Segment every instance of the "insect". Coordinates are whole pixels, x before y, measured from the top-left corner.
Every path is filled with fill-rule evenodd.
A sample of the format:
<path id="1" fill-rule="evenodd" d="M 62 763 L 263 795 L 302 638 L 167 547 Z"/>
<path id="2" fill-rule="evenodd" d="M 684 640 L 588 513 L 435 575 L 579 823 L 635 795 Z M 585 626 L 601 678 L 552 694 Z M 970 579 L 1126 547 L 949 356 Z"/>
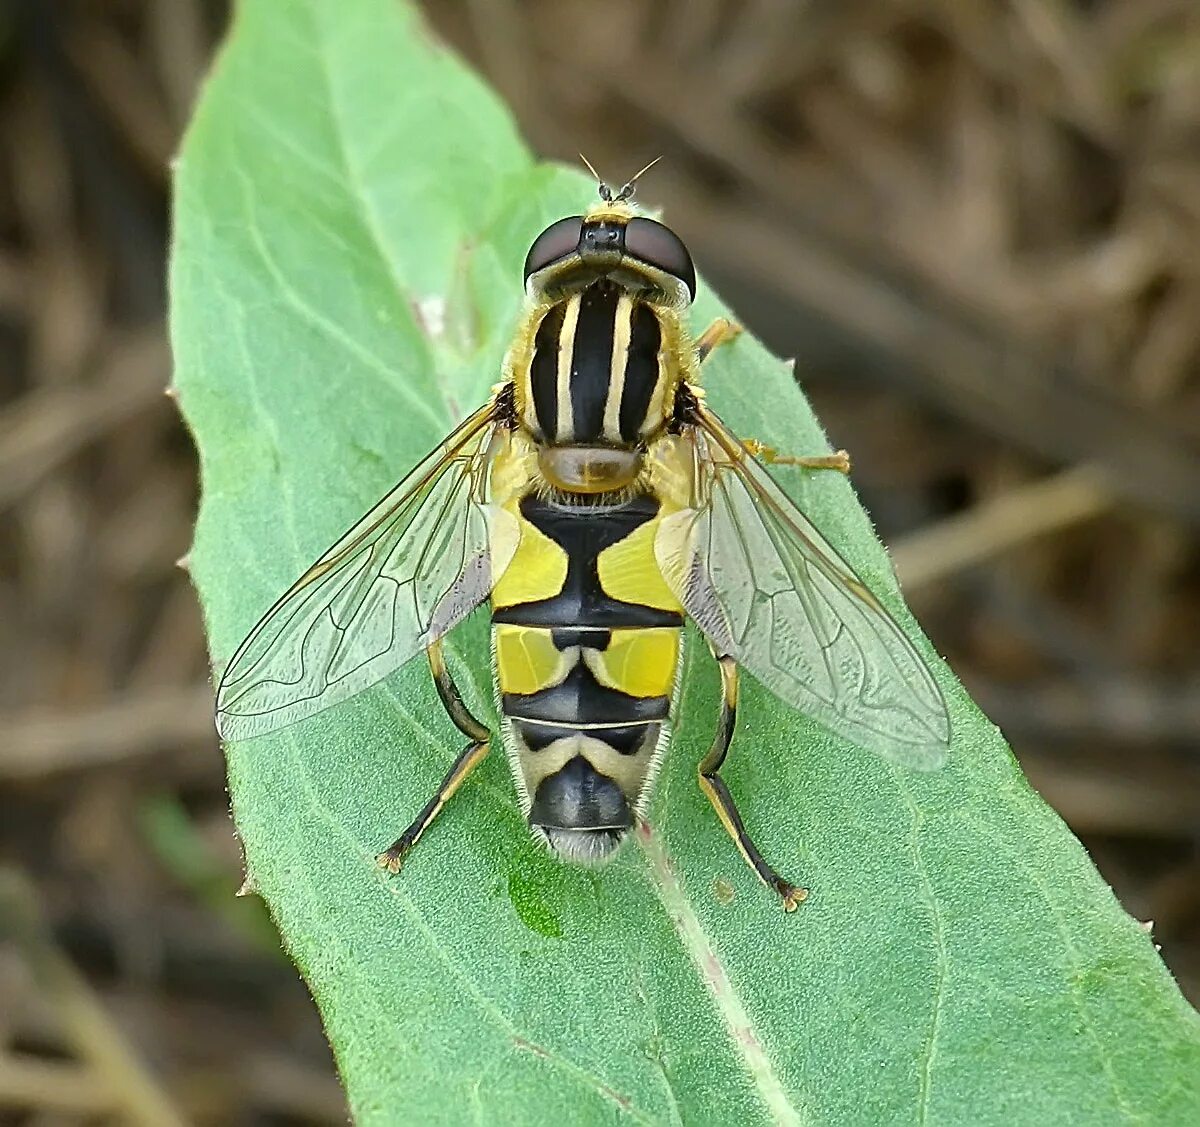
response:
<path id="1" fill-rule="evenodd" d="M 764 462 L 849 472 L 845 454 L 785 457 L 756 441 L 738 439 L 707 404 L 700 386 L 700 365 L 738 330 L 721 318 L 695 339 L 684 320 L 697 288 L 692 256 L 674 231 L 632 209 L 635 177 L 615 193 L 601 181 L 600 200 L 583 215 L 557 220 L 533 240 L 524 265 L 526 303 L 491 399 L 459 424 L 413 471 L 325 553 L 271 608 L 234 653 L 217 691 L 217 728 L 226 739 L 246 739 L 296 722 L 366 689 L 424 650 L 444 709 L 468 741 L 429 802 L 378 862 L 393 872 L 489 749 L 493 734 L 464 704 L 443 656 L 443 638 L 474 609 L 490 599 L 500 734 L 529 827 L 559 858 L 587 864 L 610 857 L 646 810 L 657 771 L 671 738 L 686 618 L 705 636 L 719 667 L 723 694 L 713 745 L 698 767 L 699 783 L 744 859 L 790 912 L 806 893 L 773 870 L 751 840 L 720 772 L 734 736 L 740 667 L 788 703 L 855 742 L 908 765 L 931 769 L 944 759 L 950 735 L 944 699 L 926 663 L 872 592 L 771 478 Z"/>

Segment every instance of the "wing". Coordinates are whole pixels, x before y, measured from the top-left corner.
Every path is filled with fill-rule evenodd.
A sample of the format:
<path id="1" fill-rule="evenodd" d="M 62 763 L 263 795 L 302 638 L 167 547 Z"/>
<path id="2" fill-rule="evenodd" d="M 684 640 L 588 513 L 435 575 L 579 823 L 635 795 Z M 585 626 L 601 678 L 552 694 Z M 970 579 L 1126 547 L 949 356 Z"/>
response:
<path id="1" fill-rule="evenodd" d="M 781 699 L 861 745 L 908 766 L 929 771 L 945 761 L 950 734 L 946 703 L 928 666 L 874 594 L 717 417 L 701 405 L 699 423 L 680 438 L 690 461 L 692 504 L 662 520 L 655 551 L 666 580 L 690 616 L 719 652 L 733 657 Z"/>
<path id="2" fill-rule="evenodd" d="M 237 649 L 226 669 L 217 693 L 217 727 L 224 739 L 247 739 L 288 725 L 342 701 L 384 678 L 458 623 L 489 594 L 493 581 L 511 561 L 511 550 L 489 551 L 489 526 L 497 517 L 485 499 L 491 447 L 501 436 L 490 403 L 468 418 L 330 549 L 278 600 Z"/>

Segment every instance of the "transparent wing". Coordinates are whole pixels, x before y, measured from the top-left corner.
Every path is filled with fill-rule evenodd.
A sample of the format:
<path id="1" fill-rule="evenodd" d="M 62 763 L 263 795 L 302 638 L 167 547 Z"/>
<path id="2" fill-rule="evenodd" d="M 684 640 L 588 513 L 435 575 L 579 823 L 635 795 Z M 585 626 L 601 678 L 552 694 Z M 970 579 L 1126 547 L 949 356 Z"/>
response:
<path id="1" fill-rule="evenodd" d="M 493 558 L 488 546 L 491 508 L 483 499 L 495 428 L 490 403 L 468 418 L 310 568 L 263 617 L 233 655 L 217 691 L 217 726 L 223 738 L 243 739 L 281 728 L 340 702 L 382 679 L 458 623 L 489 594 L 493 580 L 511 560 Z"/>
<path id="2" fill-rule="evenodd" d="M 733 657 L 780 698 L 857 743 L 905 765 L 929 771 L 945 761 L 951 731 L 944 699 L 927 665 L 877 598 L 718 418 L 702 406 L 700 425 L 684 435 L 694 494 L 693 505 L 663 519 L 656 541 L 656 556 L 668 584 L 717 651 Z"/>

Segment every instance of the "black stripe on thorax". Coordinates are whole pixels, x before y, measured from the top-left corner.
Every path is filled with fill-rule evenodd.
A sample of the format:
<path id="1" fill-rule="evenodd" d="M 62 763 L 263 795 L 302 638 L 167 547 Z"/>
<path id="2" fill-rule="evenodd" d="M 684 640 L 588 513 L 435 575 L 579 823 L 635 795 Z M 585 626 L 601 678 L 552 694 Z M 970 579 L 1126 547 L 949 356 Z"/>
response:
<path id="1" fill-rule="evenodd" d="M 638 302 L 632 309 L 629 345 L 624 371 L 624 382 L 619 414 L 619 426 L 622 439 L 630 443 L 637 442 L 659 377 L 659 353 L 661 342 L 661 328 L 657 317 L 649 306 Z"/>
<path id="2" fill-rule="evenodd" d="M 565 304 L 559 303 L 551 308 L 542 319 L 535 336 L 534 350 L 531 362 L 531 390 L 537 421 L 543 435 L 552 442 L 556 433 L 558 405 L 557 386 L 557 373 L 560 338 L 565 314 Z"/>
<path id="3" fill-rule="evenodd" d="M 569 440 L 578 443 L 597 443 L 603 438 L 603 421 L 610 383 L 616 312 L 622 290 L 610 281 L 601 281 L 585 289 L 580 298 L 580 308 L 574 336 L 570 385 L 573 414 L 573 433 Z"/>
<path id="4" fill-rule="evenodd" d="M 574 505 L 547 500 L 532 494 L 523 498 L 519 506 L 523 517 L 562 548 L 568 559 L 567 574 L 560 592 L 549 598 L 493 610 L 493 622 L 556 629 L 580 627 L 682 626 L 683 618 L 680 613 L 612 599 L 600 586 L 597 561 L 601 552 L 629 536 L 635 529 L 658 514 L 659 502 L 647 495 L 634 497 L 620 506 L 599 508 L 591 504 Z"/>

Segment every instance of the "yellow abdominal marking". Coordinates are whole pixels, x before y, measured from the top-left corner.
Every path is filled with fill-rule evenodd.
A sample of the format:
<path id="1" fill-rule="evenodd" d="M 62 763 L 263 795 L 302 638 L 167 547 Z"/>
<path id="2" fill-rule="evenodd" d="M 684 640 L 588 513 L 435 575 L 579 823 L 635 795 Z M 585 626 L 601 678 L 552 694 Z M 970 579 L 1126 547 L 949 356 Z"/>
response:
<path id="1" fill-rule="evenodd" d="M 550 630 L 528 627 L 499 624 L 495 627 L 496 667 L 501 691 L 507 693 L 532 694 L 560 683 L 569 671 L 574 662 L 571 650 L 563 651 L 555 647 Z"/>
<path id="2" fill-rule="evenodd" d="M 597 564 L 601 587 L 609 597 L 621 601 L 658 609 L 681 612 L 682 606 L 663 578 L 657 562 L 654 549 L 655 539 L 661 518 L 656 518 L 641 525 L 626 538 L 604 550 L 598 557 Z"/>
<path id="3" fill-rule="evenodd" d="M 583 658 L 598 683 L 631 696 L 642 698 L 669 696 L 673 689 L 679 650 L 679 629 L 674 627 L 652 627 L 648 628 L 619 628 L 613 630 L 606 650 L 584 649 Z"/>
<path id="4" fill-rule="evenodd" d="M 549 598 L 561 591 L 568 572 L 568 559 L 561 546 L 545 535 L 529 522 L 519 517 L 520 539 L 511 562 L 493 588 L 492 602 L 495 607 L 508 607 Z M 516 512 L 515 503 L 504 507 L 510 511 Z"/>

